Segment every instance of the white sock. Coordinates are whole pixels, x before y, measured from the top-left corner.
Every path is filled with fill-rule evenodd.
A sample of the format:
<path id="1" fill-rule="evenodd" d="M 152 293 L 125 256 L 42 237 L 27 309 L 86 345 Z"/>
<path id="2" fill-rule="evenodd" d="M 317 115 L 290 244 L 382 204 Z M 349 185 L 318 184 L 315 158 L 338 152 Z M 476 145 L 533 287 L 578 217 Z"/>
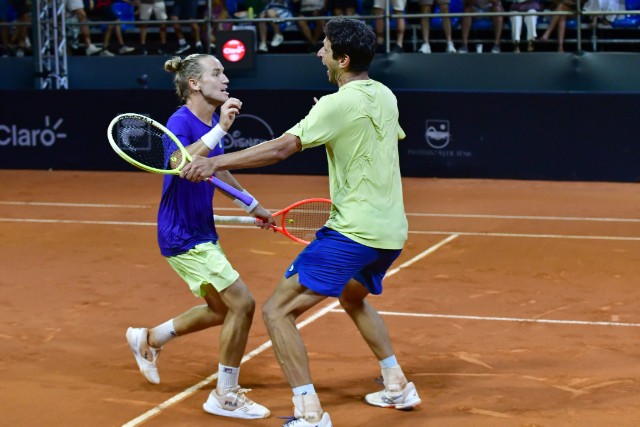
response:
<path id="1" fill-rule="evenodd" d="M 379 361 L 380 366 L 382 369 L 386 368 L 390 368 L 394 367 L 399 366 L 395 354 L 384 359 Z"/>
<path id="2" fill-rule="evenodd" d="M 219 394 L 224 394 L 228 390 L 238 385 L 238 381 L 240 368 L 238 367 L 231 367 L 219 364 L 218 375 L 218 379 L 216 389 Z"/>
<path id="3" fill-rule="evenodd" d="M 316 394 L 315 388 L 314 388 L 313 384 L 307 384 L 305 385 L 292 388 L 293 394 L 295 395 Z"/>
<path id="4" fill-rule="evenodd" d="M 159 348 L 177 336 L 174 327 L 172 318 L 162 324 L 157 326 L 149 331 L 149 341 L 150 343 L 153 336 L 153 342 L 157 344 L 153 347 Z"/>

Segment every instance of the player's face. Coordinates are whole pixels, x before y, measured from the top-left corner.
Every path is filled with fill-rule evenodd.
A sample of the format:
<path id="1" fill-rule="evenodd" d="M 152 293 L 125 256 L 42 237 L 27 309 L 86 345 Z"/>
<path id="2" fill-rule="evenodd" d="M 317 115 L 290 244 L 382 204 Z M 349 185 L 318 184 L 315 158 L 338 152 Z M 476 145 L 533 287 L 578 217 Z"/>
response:
<path id="1" fill-rule="evenodd" d="M 322 62 L 327 68 L 327 72 L 328 78 L 331 83 L 338 84 L 341 73 L 339 66 L 339 61 L 333 58 L 333 52 L 331 47 L 331 43 L 326 37 L 323 42 L 323 47 L 321 47 L 317 54 L 318 57 L 321 58 Z"/>
<path id="2" fill-rule="evenodd" d="M 201 77 L 198 81 L 199 89 L 205 99 L 210 103 L 217 106 L 221 105 L 229 99 L 229 94 L 227 91 L 229 80 L 224 73 L 224 69 L 219 60 L 211 56 L 201 60 L 203 67 L 203 72 Z"/>

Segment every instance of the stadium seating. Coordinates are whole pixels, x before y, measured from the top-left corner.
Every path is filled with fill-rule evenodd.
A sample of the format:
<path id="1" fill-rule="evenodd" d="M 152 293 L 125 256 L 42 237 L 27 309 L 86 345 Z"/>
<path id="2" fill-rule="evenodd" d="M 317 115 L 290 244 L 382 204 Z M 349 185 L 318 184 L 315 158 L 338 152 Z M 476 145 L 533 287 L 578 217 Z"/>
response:
<path id="1" fill-rule="evenodd" d="M 462 0 L 451 0 L 449 7 L 449 13 L 460 13 L 463 11 L 463 7 Z M 432 29 L 442 29 L 442 17 L 433 17 L 430 24 Z M 461 17 L 451 17 L 451 25 L 452 29 L 456 29 L 460 25 Z M 441 8 L 437 4 L 434 12 L 439 13 Z"/>
<path id="2" fill-rule="evenodd" d="M 132 22 L 135 20 L 134 9 L 133 5 L 123 2 L 113 2 L 112 8 L 114 12 L 122 22 Z M 134 28 L 136 26 L 129 24 L 122 24 L 121 27 L 123 31 Z"/>
<path id="3" fill-rule="evenodd" d="M 640 15 L 636 14 L 632 15 L 626 14 L 623 18 L 619 18 L 613 21 L 611 24 L 613 28 L 625 28 L 629 29 L 640 28 Z M 626 0 L 625 5 L 625 10 L 640 10 L 640 0 Z"/>

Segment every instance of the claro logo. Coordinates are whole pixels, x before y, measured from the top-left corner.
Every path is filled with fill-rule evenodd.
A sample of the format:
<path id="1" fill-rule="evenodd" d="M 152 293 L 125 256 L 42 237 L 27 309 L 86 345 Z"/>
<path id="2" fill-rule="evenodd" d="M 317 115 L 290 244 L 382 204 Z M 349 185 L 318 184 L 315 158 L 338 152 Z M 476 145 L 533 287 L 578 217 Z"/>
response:
<path id="1" fill-rule="evenodd" d="M 66 133 L 60 132 L 59 129 L 62 125 L 64 120 L 60 118 L 51 125 L 51 120 L 49 116 L 45 116 L 44 121 L 44 126 L 41 128 L 33 129 L 23 128 L 16 124 L 6 124 L 0 123 L 0 146 L 33 147 L 41 146 L 46 147 L 52 147 L 58 139 L 62 139 L 67 137 Z"/>

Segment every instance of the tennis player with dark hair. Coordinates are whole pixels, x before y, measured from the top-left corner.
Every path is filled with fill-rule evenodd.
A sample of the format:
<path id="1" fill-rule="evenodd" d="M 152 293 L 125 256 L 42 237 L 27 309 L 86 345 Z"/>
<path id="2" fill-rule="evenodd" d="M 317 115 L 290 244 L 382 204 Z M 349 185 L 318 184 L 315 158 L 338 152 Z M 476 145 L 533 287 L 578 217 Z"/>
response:
<path id="1" fill-rule="evenodd" d="M 157 384 L 160 380 L 156 364 L 160 350 L 171 339 L 222 324 L 220 335 L 220 356 L 217 385 L 203 405 L 205 412 L 228 417 L 249 419 L 269 417 L 269 410 L 246 397 L 247 390 L 238 385 L 239 371 L 255 309 L 255 302 L 248 288 L 225 256 L 220 246 L 213 218 L 213 205 L 214 187 L 205 182 L 192 183 L 174 175 L 165 175 L 158 215 L 158 240 L 161 253 L 181 278 L 185 280 L 195 296 L 204 299 L 205 304 L 197 306 L 153 328 L 128 328 L 126 337 L 140 370 L 149 382 Z M 219 60 L 211 55 L 195 54 L 182 59 L 177 56 L 165 62 L 165 70 L 175 74 L 174 81 L 178 97 L 185 102 L 169 119 L 166 127 L 175 134 L 191 155 L 215 157 L 223 153 L 222 140 L 241 108 L 241 102 L 235 98 L 230 98 L 227 89 L 229 81 Z M 264 219 L 265 224 L 274 224 L 273 216 L 255 200 L 249 207 L 238 200 L 234 200 L 250 214 Z M 215 176 L 235 188 L 248 194 L 229 172 L 221 171 Z M 214 113 L 220 107 L 220 115 Z"/>
<path id="2" fill-rule="evenodd" d="M 263 316 L 273 343 L 275 354 L 293 391 L 294 417 L 286 423 L 287 427 L 332 426 L 329 414 L 323 411 L 312 382 L 306 348 L 295 323 L 296 318 L 327 297 L 338 297 L 342 306 L 354 322 L 379 362 L 384 382 L 384 390 L 366 395 L 365 399 L 368 404 L 386 408 L 411 409 L 421 402 L 414 384 L 408 381 L 396 359 L 388 331 L 382 318 L 366 299 L 368 295 L 382 293 L 382 280 L 389 267 L 400 254 L 408 235 L 408 226 L 404 208 L 397 142 L 406 136 L 399 124 L 399 115 L 396 98 L 386 86 L 368 77 L 368 69 L 376 50 L 376 37 L 371 28 L 356 18 L 337 17 L 326 23 L 324 44 L 317 54 L 327 68 L 329 81 L 338 85 L 338 92 L 322 97 L 305 118 L 278 138 L 241 151 L 208 159 L 196 156 L 181 172 L 181 176 L 193 181 L 198 181 L 218 171 L 266 166 L 280 161 L 304 149 L 325 144 L 329 166 L 330 195 L 333 203 L 330 219 L 316 234 L 316 239 L 304 249 L 287 269 L 283 278 L 263 307 Z"/>

